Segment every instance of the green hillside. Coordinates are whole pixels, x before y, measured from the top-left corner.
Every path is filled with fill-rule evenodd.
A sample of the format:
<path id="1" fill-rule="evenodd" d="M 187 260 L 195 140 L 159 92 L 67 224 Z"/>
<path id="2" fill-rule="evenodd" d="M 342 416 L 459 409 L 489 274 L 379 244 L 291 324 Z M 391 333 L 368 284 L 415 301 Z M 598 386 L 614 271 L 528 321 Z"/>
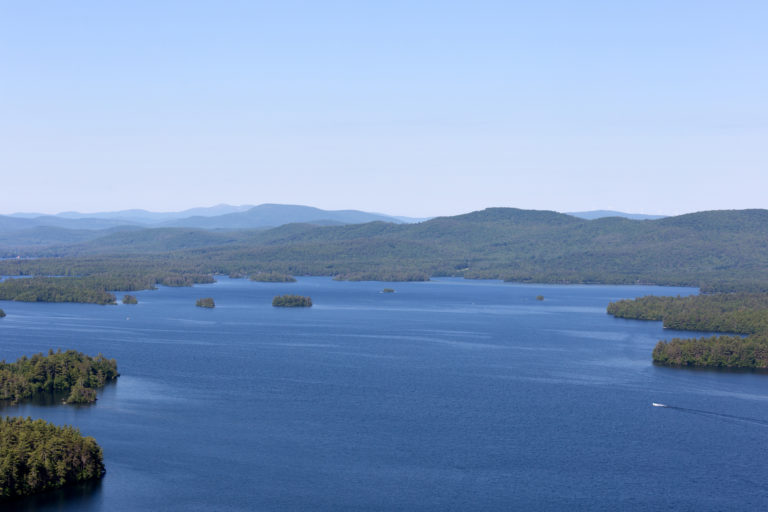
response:
<path id="1" fill-rule="evenodd" d="M 768 291 L 768 210 L 711 211 L 653 220 L 632 220 L 616 217 L 586 220 L 555 212 L 496 208 L 451 217 L 442 217 L 416 224 L 372 223 L 322 227 L 305 224 L 289 224 L 271 230 L 213 231 L 173 228 L 124 231 L 76 244 L 51 247 L 39 259 L 0 261 L 0 275 L 124 276 L 133 280 L 150 275 L 160 283 L 163 276 L 226 274 L 246 277 L 261 272 L 276 272 L 293 275 L 326 275 L 354 279 L 411 280 L 446 275 L 530 282 L 561 283 L 641 283 L 700 286 L 706 291 Z"/>

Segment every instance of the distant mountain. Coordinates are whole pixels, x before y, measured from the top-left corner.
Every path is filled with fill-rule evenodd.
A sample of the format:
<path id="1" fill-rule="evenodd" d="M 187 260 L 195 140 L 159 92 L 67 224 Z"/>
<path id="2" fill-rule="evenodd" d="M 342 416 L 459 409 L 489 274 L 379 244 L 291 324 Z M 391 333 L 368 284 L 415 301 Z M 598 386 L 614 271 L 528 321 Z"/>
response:
<path id="1" fill-rule="evenodd" d="M 654 220 L 664 218 L 667 216 L 661 215 L 635 214 L 608 210 L 592 210 L 594 211 L 574 212 L 565 212 L 569 215 L 584 219 L 591 220 L 608 217 L 621 217 L 634 220 Z"/>
<path id="2" fill-rule="evenodd" d="M 8 256 L 20 252 L 26 252 L 39 248 L 54 245 L 67 245 L 79 243 L 105 237 L 110 234 L 126 229 L 137 229 L 127 226 L 96 230 L 92 229 L 69 229 L 51 226 L 35 226 L 28 228 L 6 232 L 0 231 L 0 255 Z"/>
<path id="3" fill-rule="evenodd" d="M 412 217 L 398 216 L 394 216 L 394 218 L 403 223 L 409 224 L 422 222 L 427 221 L 433 218 L 433 217 L 416 218 Z"/>
<path id="4" fill-rule="evenodd" d="M 74 230 L 103 230 L 125 225 L 131 223 L 118 219 L 90 218 L 69 219 L 57 216 L 47 215 L 31 218 L 8 216 L 0 216 L 0 233 L 6 233 L 38 227 L 53 227 Z"/>
<path id="5" fill-rule="evenodd" d="M 109 212 L 88 213 L 72 212 L 62 212 L 55 216 L 70 219 L 96 218 L 107 219 L 117 219 L 135 224 L 145 224 L 149 225 L 165 223 L 174 220 L 197 216 L 204 217 L 211 217 L 245 211 L 252 208 L 254 205 L 245 205 L 235 206 L 224 204 L 220 204 L 212 207 L 198 207 L 176 212 L 153 212 L 141 209 L 134 209 Z M 22 214 L 26 216 L 30 214 Z"/>
<path id="6" fill-rule="evenodd" d="M 342 224 L 357 224 L 378 221 L 401 223 L 397 218 L 381 214 L 370 213 L 357 210 L 338 210 L 330 211 L 307 206 L 274 204 L 263 204 L 241 212 L 232 213 L 211 217 L 195 216 L 166 222 L 162 226 L 171 227 L 193 227 L 209 229 L 251 229 L 273 227 L 291 223 L 313 223 L 325 225 Z"/>
<path id="7" fill-rule="evenodd" d="M 258 206 L 246 205 L 236 206 L 221 204 L 216 206 L 194 208 L 176 212 L 155 212 L 139 209 L 92 213 L 64 212 L 54 215 L 46 215 L 30 213 L 17 213 L 0 217 L 0 233 L 41 226 L 56 227 L 68 229 L 104 229 L 126 225 L 146 227 L 177 227 L 211 229 L 259 229 L 275 227 L 290 223 L 309 223 L 319 225 L 342 225 L 380 221 L 396 223 L 410 223 L 419 222 L 425 219 L 392 216 L 355 210 L 339 210 L 331 211 L 307 206 L 295 205 L 263 204 Z"/>

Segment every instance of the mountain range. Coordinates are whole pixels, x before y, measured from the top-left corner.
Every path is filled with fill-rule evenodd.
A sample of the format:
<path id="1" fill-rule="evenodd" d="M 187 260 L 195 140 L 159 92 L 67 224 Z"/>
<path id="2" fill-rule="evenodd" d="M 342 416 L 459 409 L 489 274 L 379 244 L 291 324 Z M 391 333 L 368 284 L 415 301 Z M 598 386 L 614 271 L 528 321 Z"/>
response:
<path id="1" fill-rule="evenodd" d="M 35 258 L 0 263 L 0 275 L 37 274 L 48 275 L 135 274 L 139 275 L 214 274 L 249 275 L 255 272 L 281 272 L 299 275 L 331 275 L 346 279 L 402 280 L 423 279 L 433 276 L 461 276 L 471 278 L 494 278 L 543 283 L 642 283 L 695 286 L 708 290 L 768 290 L 768 209 L 707 211 L 652 220 L 635 220 L 614 216 L 591 220 L 551 211 L 492 208 L 410 224 L 379 221 L 338 225 L 292 223 L 269 229 L 212 230 L 188 227 L 132 228 L 119 227 L 101 231 L 76 230 L 77 240 L 45 240 L 60 229 L 38 227 L 31 244 L 13 246 L 8 238 L 0 241 L 5 258 L 21 255 Z"/>
<path id="2" fill-rule="evenodd" d="M 65 239 L 65 233 L 57 233 L 51 227 L 77 231 L 94 230 L 125 229 L 129 227 L 178 227 L 225 230 L 248 229 L 267 229 L 290 223 L 309 223 L 317 225 L 334 225 L 357 224 L 380 221 L 398 224 L 422 222 L 429 219 L 388 215 L 357 210 L 325 210 L 309 206 L 272 204 L 232 206 L 225 203 L 210 207 L 199 207 L 176 212 L 154 212 L 138 209 L 94 213 L 64 212 L 53 215 L 30 213 L 16 213 L 0 217 L 0 244 L 11 232 L 28 231 L 17 235 L 19 239 L 40 239 L 46 236 Z M 586 219 L 594 219 L 612 216 L 634 219 L 657 219 L 663 216 L 635 214 L 604 210 L 568 213 L 568 215 Z M 70 233 L 73 239 L 90 239 L 89 233 Z"/>
<path id="3" fill-rule="evenodd" d="M 418 222 L 426 219 L 392 216 L 355 210 L 324 210 L 308 206 L 271 204 L 234 206 L 221 204 L 216 206 L 196 208 L 175 212 L 153 212 L 135 209 L 111 212 L 89 213 L 65 212 L 54 215 L 44 215 L 32 213 L 18 213 L 0 217 L 0 233 L 5 233 L 42 227 L 81 230 L 100 230 L 126 226 L 145 227 L 190 227 L 206 229 L 263 229 L 296 222 L 330 225 L 354 224 L 377 221 L 400 223 Z"/>

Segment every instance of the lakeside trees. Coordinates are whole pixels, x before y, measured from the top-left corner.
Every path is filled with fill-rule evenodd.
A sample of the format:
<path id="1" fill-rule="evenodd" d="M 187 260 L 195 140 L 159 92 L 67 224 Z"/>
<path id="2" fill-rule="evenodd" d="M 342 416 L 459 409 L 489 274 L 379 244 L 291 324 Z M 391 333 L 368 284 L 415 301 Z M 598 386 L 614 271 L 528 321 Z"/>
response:
<path id="1" fill-rule="evenodd" d="M 34 278 L 14 279 L 10 278 L 0 283 L 0 300 L 9 300 L 25 302 L 74 302 L 100 304 L 115 304 L 115 296 L 90 279 L 66 278 L 55 278 L 38 277 Z"/>
<path id="2" fill-rule="evenodd" d="M 56 426 L 39 419 L 6 417 L 0 420 L 0 501 L 16 497 L 28 495 L 103 476 L 105 472 L 102 450 L 92 437 L 85 437 L 75 428 L 68 426 Z"/>
<path id="3" fill-rule="evenodd" d="M 607 308 L 608 313 L 620 318 L 662 321 L 665 328 L 743 334 L 748 336 L 721 336 L 660 341 L 653 350 L 653 361 L 658 364 L 677 366 L 733 368 L 768 368 L 768 294 L 742 293 L 724 293 L 720 294 L 683 297 L 667 297 L 647 296 L 632 300 L 624 300 L 611 303 Z"/>
<path id="4" fill-rule="evenodd" d="M 741 368 L 768 369 L 768 336 L 762 335 L 754 335 L 746 338 L 735 336 L 715 336 L 711 337 L 682 339 L 676 338 L 669 341 L 660 341 L 653 350 L 652 358 L 655 363 L 670 366 L 686 367 Z"/>
<path id="5" fill-rule="evenodd" d="M 278 272 L 261 272 L 251 275 L 250 278 L 251 281 L 260 282 L 296 282 L 296 280 L 293 276 L 286 274 Z"/>
<path id="6" fill-rule="evenodd" d="M 752 334 L 760 332 L 768 332 L 768 294 L 744 293 L 723 293 L 707 295 L 694 295 L 686 297 L 670 297 L 648 296 L 632 300 L 617 301 L 608 305 L 607 312 L 614 316 L 624 318 L 662 321 L 665 328 L 681 330 L 692 330 L 746 334 Z"/>
<path id="7" fill-rule="evenodd" d="M 196 284 L 206 284 L 214 282 L 213 276 L 195 273 L 185 274 L 170 273 L 164 274 L 132 275 L 121 274 L 121 268 L 114 268 L 115 273 L 66 277 L 50 277 L 8 278 L 0 283 L 0 300 L 9 300 L 25 302 L 70 302 L 100 304 L 116 304 L 116 296 L 109 290 L 133 291 L 151 289 L 155 289 L 157 284 L 174 287 L 189 286 Z"/>

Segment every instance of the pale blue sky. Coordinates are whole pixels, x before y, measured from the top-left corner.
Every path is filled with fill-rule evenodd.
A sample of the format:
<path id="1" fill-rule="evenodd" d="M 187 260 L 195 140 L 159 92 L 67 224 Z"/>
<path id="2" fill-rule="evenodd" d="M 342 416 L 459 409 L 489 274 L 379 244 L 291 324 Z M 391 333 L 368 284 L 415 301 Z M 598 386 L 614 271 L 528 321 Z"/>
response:
<path id="1" fill-rule="evenodd" d="M 162 211 L 217 204 L 295 203 L 331 209 L 352 208 L 411 216 L 454 214 L 495 205 L 566 211 L 604 209 L 671 214 L 708 209 L 768 207 L 768 1 L 640 1 L 434 2 L 80 1 L 0 1 L 0 214 L 18 211 L 91 211 L 139 208 Z"/>

